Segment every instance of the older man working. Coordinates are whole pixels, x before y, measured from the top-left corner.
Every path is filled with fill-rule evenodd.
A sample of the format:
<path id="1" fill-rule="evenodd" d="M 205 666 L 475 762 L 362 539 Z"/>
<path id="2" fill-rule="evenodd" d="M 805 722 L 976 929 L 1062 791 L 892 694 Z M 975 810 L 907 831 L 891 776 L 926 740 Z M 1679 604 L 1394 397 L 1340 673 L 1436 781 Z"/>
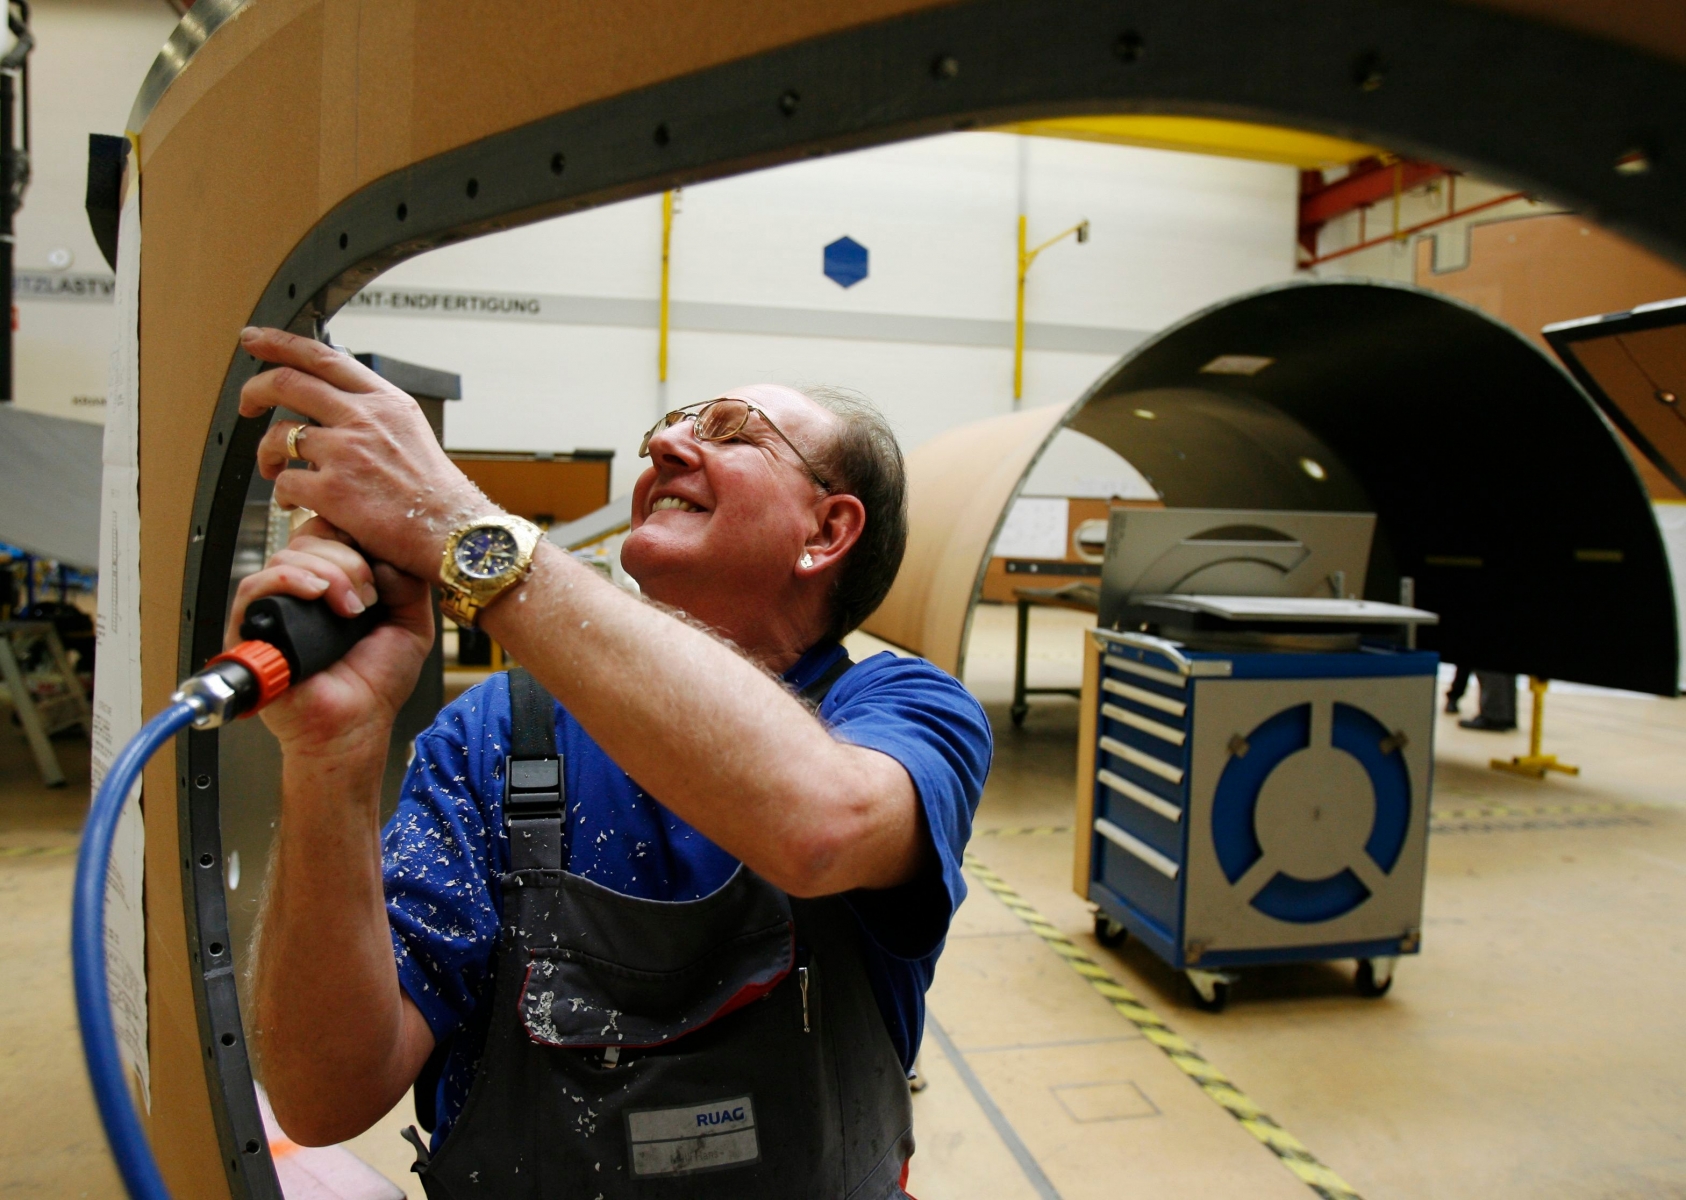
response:
<path id="1" fill-rule="evenodd" d="M 320 424 L 272 426 L 258 455 L 278 501 L 319 515 L 237 593 L 232 622 L 260 594 L 323 596 L 342 614 L 383 600 L 391 616 L 339 663 L 265 710 L 284 753 L 282 813 L 257 953 L 255 1028 L 262 1075 L 283 1128 L 303 1143 L 335 1142 L 368 1128 L 423 1074 L 421 1108 L 437 1107 L 432 1159 L 419 1169 L 430 1196 L 899 1197 L 912 1144 L 905 1075 L 921 1039 L 925 992 L 964 886 L 959 865 L 990 758 L 990 731 L 978 704 L 952 679 L 924 662 L 883 654 L 852 665 L 838 642 L 884 598 L 905 546 L 905 488 L 899 449 L 874 410 L 839 396 L 758 385 L 667 414 L 647 435 L 622 562 L 654 605 L 629 596 L 488 503 L 441 452 L 415 403 L 349 358 L 310 340 L 253 328 L 243 348 L 277 367 L 245 386 L 244 414 L 284 406 Z M 446 610 L 489 631 L 524 667 L 461 696 L 418 738 L 397 815 L 380 830 L 377 795 L 391 724 L 433 640 L 428 585 L 441 586 Z"/>

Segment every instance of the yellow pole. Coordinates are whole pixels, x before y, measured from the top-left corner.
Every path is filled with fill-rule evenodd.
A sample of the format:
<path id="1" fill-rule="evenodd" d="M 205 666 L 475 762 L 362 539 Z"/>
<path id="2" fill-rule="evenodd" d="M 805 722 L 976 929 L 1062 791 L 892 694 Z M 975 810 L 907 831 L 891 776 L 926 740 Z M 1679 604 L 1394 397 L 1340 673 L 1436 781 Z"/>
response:
<path id="1" fill-rule="evenodd" d="M 659 317 L 658 382 L 665 383 L 668 377 L 669 293 L 670 271 L 670 251 L 674 209 L 674 191 L 670 188 L 662 194 L 662 230 Z"/>
<path id="2" fill-rule="evenodd" d="M 1022 385 L 1025 327 L 1025 283 L 1029 267 L 1040 253 L 1068 236 L 1076 235 L 1079 242 L 1087 241 L 1089 224 L 1086 219 L 1034 247 L 1027 247 L 1027 217 L 1021 213 L 1018 219 L 1018 259 L 1014 348 L 1014 404 L 1016 409 L 1022 397 Z"/>
<path id="3" fill-rule="evenodd" d="M 1027 253 L 1027 217 L 1022 213 L 1018 215 L 1017 230 L 1017 268 L 1013 379 L 1013 399 L 1016 407 L 1022 398 L 1022 386 L 1025 320 L 1025 284 L 1029 261 Z"/>
<path id="4" fill-rule="evenodd" d="M 1530 690 L 1532 694 L 1532 716 L 1530 734 L 1530 757 L 1538 758 L 1542 755 L 1544 702 L 1548 684 L 1547 680 L 1535 676 L 1530 678 Z"/>
<path id="5" fill-rule="evenodd" d="M 1532 721 L 1529 738 L 1529 753 L 1506 760 L 1494 759 L 1489 763 L 1492 768 L 1543 780 L 1549 771 L 1575 776 L 1579 774 L 1579 766 L 1559 762 L 1555 755 L 1542 753 L 1545 697 L 1550 681 L 1538 676 L 1531 676 L 1529 685 L 1532 693 Z"/>
<path id="6" fill-rule="evenodd" d="M 1402 241 L 1401 230 L 1402 182 L 1403 167 L 1401 163 L 1396 162 L 1393 169 L 1392 224 L 1392 235 L 1395 241 Z"/>

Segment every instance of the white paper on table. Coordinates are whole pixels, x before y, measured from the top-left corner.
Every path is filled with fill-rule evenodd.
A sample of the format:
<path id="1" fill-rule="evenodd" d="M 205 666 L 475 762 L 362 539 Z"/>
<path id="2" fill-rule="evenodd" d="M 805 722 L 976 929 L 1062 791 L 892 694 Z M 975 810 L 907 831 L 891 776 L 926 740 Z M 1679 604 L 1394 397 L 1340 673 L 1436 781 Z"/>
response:
<path id="1" fill-rule="evenodd" d="M 130 185 L 120 217 L 115 294 L 117 312 L 116 339 L 111 354 L 104 428 L 91 781 L 96 792 L 118 751 L 141 727 L 138 436 L 139 281 L 141 237 L 138 149 L 132 145 Z M 106 959 L 114 1021 L 121 1057 L 142 1106 L 150 1113 L 144 900 L 144 827 L 138 783 L 129 796 L 116 831 L 106 891 Z"/>
<path id="2" fill-rule="evenodd" d="M 1069 511 L 1069 501 L 1062 497 L 1020 497 L 1014 503 L 1003 525 L 993 551 L 995 557 L 1019 559 L 1057 560 L 1066 558 Z"/>

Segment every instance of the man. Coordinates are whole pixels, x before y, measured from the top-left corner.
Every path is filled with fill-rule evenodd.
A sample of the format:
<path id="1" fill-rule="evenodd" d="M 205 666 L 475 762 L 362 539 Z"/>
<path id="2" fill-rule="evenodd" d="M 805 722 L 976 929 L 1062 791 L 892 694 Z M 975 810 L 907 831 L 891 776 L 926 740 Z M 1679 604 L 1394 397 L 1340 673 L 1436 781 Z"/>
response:
<path id="1" fill-rule="evenodd" d="M 263 1078 L 280 1124 L 301 1143 L 334 1143 L 368 1128 L 435 1062 L 439 1124 L 423 1180 L 432 1196 L 640 1196 L 664 1185 L 692 1197 L 899 1196 L 912 1144 L 905 1077 L 922 1033 L 923 999 L 952 914 L 965 892 L 959 864 L 990 757 L 990 732 L 979 705 L 952 679 L 924 662 L 882 654 L 850 668 L 838 641 L 883 599 L 906 543 L 901 456 L 881 418 L 859 403 L 762 385 L 667 415 L 647 437 L 622 562 L 655 605 L 631 597 L 491 506 L 444 456 L 413 401 L 329 346 L 273 330 L 245 330 L 243 348 L 279 368 L 254 377 L 241 397 L 247 416 L 284 406 L 319 423 L 272 426 L 257 455 L 279 503 L 319 514 L 237 593 L 230 628 L 260 594 L 319 596 L 344 615 L 383 601 L 389 617 L 340 661 L 264 711 L 283 749 L 282 813 L 257 950 L 255 1036 Z M 433 639 L 427 585 L 440 584 L 448 610 L 490 632 L 531 675 L 497 676 L 447 707 L 417 742 L 398 814 L 381 834 L 377 795 L 391 724 Z"/>

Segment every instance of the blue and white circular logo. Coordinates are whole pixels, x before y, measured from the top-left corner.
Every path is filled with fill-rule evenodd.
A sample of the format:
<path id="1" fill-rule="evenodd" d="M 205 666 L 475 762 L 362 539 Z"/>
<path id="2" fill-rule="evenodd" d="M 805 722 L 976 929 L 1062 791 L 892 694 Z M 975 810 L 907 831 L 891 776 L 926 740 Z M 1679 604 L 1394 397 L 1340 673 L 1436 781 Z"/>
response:
<path id="1" fill-rule="evenodd" d="M 1325 922 L 1355 910 L 1380 890 L 1401 858 L 1411 821 L 1412 789 L 1403 753 L 1404 741 L 1362 708 L 1336 701 L 1327 707 L 1306 703 L 1283 709 L 1234 742 L 1214 792 L 1211 822 L 1212 843 L 1222 872 L 1255 909 L 1277 920 L 1302 924 Z"/>

